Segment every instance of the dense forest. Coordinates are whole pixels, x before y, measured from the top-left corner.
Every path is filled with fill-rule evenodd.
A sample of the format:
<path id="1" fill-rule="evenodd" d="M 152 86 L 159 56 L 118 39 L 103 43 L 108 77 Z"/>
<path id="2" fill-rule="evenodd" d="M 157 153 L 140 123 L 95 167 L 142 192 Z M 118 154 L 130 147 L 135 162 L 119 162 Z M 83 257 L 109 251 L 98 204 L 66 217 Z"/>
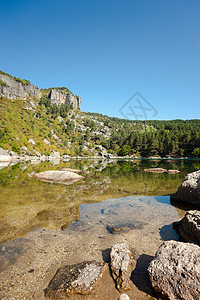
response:
<path id="1" fill-rule="evenodd" d="M 104 138 L 103 136 L 99 137 L 100 143 L 110 151 L 116 152 L 122 156 L 135 154 L 135 155 L 144 157 L 155 156 L 174 156 L 178 157 L 189 156 L 200 157 L 200 120 L 183 120 L 159 121 L 158 120 L 152 121 L 134 121 L 115 118 L 111 118 L 98 114 L 87 113 L 90 115 L 94 116 L 99 120 L 114 130 L 112 135 L 109 140 Z"/>

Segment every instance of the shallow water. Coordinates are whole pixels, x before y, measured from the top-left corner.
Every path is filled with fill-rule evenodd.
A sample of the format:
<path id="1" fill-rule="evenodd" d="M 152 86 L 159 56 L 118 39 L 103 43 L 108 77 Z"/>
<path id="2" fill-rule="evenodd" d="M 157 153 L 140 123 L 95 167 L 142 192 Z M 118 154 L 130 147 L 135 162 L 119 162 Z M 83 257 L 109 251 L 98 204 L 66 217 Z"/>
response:
<path id="1" fill-rule="evenodd" d="M 0 287 L 2 299 L 45 299 L 44 294 L 45 289 L 59 267 L 93 259 L 100 261 L 109 262 L 109 250 L 115 243 L 128 242 L 134 254 L 133 269 L 131 277 L 132 284 L 131 288 L 127 293 L 131 299 L 143 300 L 156 299 L 147 274 L 147 267 L 161 243 L 167 240 L 178 240 L 178 236 L 172 227 L 172 223 L 179 220 L 190 207 L 176 207 L 171 205 L 169 194 L 174 193 L 187 173 L 200 169 L 199 160 L 154 160 L 116 161 L 70 161 L 52 165 L 48 162 L 36 165 L 26 164 L 19 164 L 0 169 L 0 243 L 0 270 L 1 274 Z M 29 175 L 33 172 L 37 173 L 46 170 L 58 170 L 64 167 L 81 169 L 84 179 L 70 185 L 54 184 L 39 181 Z M 117 299 L 119 294 L 108 270 L 103 277 L 94 293 L 85 297 L 89 300 Z M 180 174 L 156 174 L 143 172 L 143 169 L 157 167 L 180 170 Z M 75 295 L 70 298 L 76 300 L 85 299 L 83 295 Z"/>
<path id="2" fill-rule="evenodd" d="M 31 230 L 42 227 L 52 229 L 64 229 L 71 223 L 79 219 L 81 209 L 80 205 L 85 203 L 100 202 L 109 199 L 135 195 L 153 196 L 168 195 L 175 192 L 186 174 L 199 168 L 200 161 L 196 160 L 145 160 L 123 161 L 101 161 L 83 160 L 79 161 L 74 160 L 66 162 L 62 162 L 53 166 L 50 162 L 41 163 L 37 165 L 25 164 L 18 164 L 6 167 L 0 170 L 0 242 L 2 243 L 8 240 L 26 235 Z M 85 176 L 84 179 L 71 185 L 67 186 L 60 184 L 51 184 L 39 181 L 34 178 L 27 176 L 33 172 L 37 173 L 46 170 L 57 170 L 64 167 L 67 168 L 77 168 L 82 170 L 81 175 Z M 177 169 L 181 171 L 179 174 L 155 174 L 143 172 L 144 168 L 160 167 L 168 169 Z M 178 210 L 179 214 L 184 214 L 183 210 Z"/>

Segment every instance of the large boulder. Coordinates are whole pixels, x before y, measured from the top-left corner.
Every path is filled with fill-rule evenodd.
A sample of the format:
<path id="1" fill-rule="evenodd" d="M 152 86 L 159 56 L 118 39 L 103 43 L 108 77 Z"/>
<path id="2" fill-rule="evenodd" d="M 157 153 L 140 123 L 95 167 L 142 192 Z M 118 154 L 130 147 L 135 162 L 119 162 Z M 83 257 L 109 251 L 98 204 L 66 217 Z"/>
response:
<path id="1" fill-rule="evenodd" d="M 192 173 L 190 173 L 186 176 L 182 182 L 182 183 L 175 194 L 171 195 L 171 199 L 172 201 L 174 200 L 177 202 L 183 202 L 195 205 L 200 206 L 200 170 L 197 171 Z"/>
<path id="2" fill-rule="evenodd" d="M 43 181 L 54 183 L 58 183 L 67 184 L 81 179 L 84 178 L 84 177 L 76 173 L 68 171 L 63 171 L 53 170 L 51 171 L 46 171 L 34 174 L 34 178 L 35 177 Z"/>
<path id="3" fill-rule="evenodd" d="M 174 228 L 178 233 L 185 241 L 197 244 L 200 246 L 200 211 L 196 210 L 192 210 L 187 212 L 182 220 L 178 222 L 173 223 L 173 226 Z"/>
<path id="4" fill-rule="evenodd" d="M 93 260 L 93 261 L 84 262 L 73 265 L 65 266 L 59 268 L 57 272 L 45 290 L 45 296 L 51 299 L 63 299 L 68 298 L 68 295 L 73 294 L 81 294 L 86 295 L 90 293 L 95 287 L 98 281 L 102 276 L 107 267 L 105 263 L 97 262 Z"/>
<path id="5" fill-rule="evenodd" d="M 11 157 L 6 151 L 1 148 L 0 149 L 0 162 L 10 162 L 11 161 Z"/>
<path id="6" fill-rule="evenodd" d="M 156 293 L 163 299 L 178 300 L 178 299 L 193 300 L 200 299 L 200 247 L 196 245 L 192 244 L 173 241 L 167 241 L 162 244 L 158 250 L 153 261 L 149 264 L 148 270 L 152 286 Z"/>
<path id="7" fill-rule="evenodd" d="M 131 279 L 130 281 L 131 274 L 131 256 L 132 258 L 131 252 L 129 249 L 129 245 L 125 243 L 119 243 L 121 244 L 116 244 L 112 246 L 110 254 L 110 265 L 113 277 L 115 280 L 117 289 L 120 291 L 131 289 L 130 288 Z"/>

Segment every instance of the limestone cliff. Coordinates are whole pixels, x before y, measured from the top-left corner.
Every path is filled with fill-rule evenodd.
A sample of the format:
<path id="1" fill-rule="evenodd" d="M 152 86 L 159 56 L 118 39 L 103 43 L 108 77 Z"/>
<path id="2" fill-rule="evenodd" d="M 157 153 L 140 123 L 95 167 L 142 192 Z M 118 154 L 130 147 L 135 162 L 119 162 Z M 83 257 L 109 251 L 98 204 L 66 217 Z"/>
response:
<path id="1" fill-rule="evenodd" d="M 80 109 L 81 98 L 75 95 L 66 88 L 57 88 L 41 89 L 38 87 L 33 85 L 27 80 L 14 77 L 4 72 L 0 71 L 0 96 L 10 99 L 14 100 L 19 99 L 39 99 L 44 96 L 50 99 L 51 103 L 57 105 L 66 104 L 70 106 L 74 109 Z"/>
<path id="2" fill-rule="evenodd" d="M 73 109 L 80 109 L 81 99 L 80 97 L 76 96 L 71 92 L 67 89 L 51 89 L 49 93 L 48 92 L 47 97 L 51 100 L 51 104 L 58 104 L 56 105 L 66 104 L 70 106 L 71 104 L 73 107 Z"/>
<path id="3" fill-rule="evenodd" d="M 39 87 L 32 85 L 29 81 L 25 80 L 22 80 L 18 78 L 12 77 L 11 75 L 1 72 L 0 73 L 0 95 L 6 98 L 14 100 L 17 99 L 22 99 L 35 98 L 40 99 L 41 95 L 41 92 Z"/>

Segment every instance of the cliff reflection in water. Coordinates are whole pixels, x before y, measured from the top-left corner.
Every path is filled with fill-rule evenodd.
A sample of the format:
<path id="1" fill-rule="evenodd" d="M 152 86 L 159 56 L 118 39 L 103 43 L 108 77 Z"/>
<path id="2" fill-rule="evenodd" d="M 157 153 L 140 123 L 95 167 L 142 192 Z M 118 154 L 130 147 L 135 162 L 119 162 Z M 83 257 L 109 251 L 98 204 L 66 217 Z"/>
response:
<path id="1" fill-rule="evenodd" d="M 50 162 L 41 163 L 37 165 L 25 164 L 18 164 L 13 166 L 9 166 L 0 170 L 0 242 L 2 243 L 8 240 L 25 235 L 31 230 L 41 227 L 52 229 L 61 229 L 65 228 L 72 222 L 79 219 L 79 205 L 87 203 L 98 202 L 109 199 L 135 195 L 146 195 L 151 196 L 168 195 L 175 192 L 186 174 L 199 168 L 199 161 L 191 160 L 145 160 L 123 161 L 70 160 L 56 165 L 51 165 Z M 35 173 L 47 170 L 57 170 L 62 168 L 71 168 L 83 170 L 81 174 L 86 177 L 80 181 L 68 186 L 60 184 L 51 184 L 39 181 L 34 178 L 27 176 L 33 172 Z M 153 168 L 158 167 L 168 169 L 177 169 L 181 171 L 179 174 L 155 174 L 141 171 L 146 168 Z"/>

